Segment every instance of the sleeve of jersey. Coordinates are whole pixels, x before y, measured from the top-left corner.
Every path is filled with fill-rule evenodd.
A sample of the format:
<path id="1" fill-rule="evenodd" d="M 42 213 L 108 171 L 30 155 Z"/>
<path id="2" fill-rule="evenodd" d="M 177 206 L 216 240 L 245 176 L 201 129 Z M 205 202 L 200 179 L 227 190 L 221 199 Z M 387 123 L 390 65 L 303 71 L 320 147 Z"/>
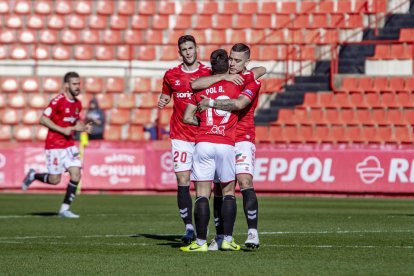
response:
<path id="1" fill-rule="evenodd" d="M 56 101 L 55 99 L 52 99 L 49 104 L 47 108 L 43 111 L 43 115 L 49 118 L 55 117 L 54 116 L 61 103 L 61 101 L 60 99 Z"/>
<path id="2" fill-rule="evenodd" d="M 168 77 L 167 74 L 165 74 L 163 80 L 162 92 L 160 93 L 170 96 L 172 95 L 172 91 L 168 81 Z"/>
<path id="3" fill-rule="evenodd" d="M 252 101 L 258 94 L 261 87 L 261 82 L 257 80 L 256 80 L 247 84 L 245 88 L 241 93 L 241 94 L 246 96 Z"/>
<path id="4" fill-rule="evenodd" d="M 248 71 L 244 73 L 243 72 L 242 76 L 244 79 L 244 85 L 248 84 L 249 83 L 254 81 L 254 75 L 252 71 Z"/>

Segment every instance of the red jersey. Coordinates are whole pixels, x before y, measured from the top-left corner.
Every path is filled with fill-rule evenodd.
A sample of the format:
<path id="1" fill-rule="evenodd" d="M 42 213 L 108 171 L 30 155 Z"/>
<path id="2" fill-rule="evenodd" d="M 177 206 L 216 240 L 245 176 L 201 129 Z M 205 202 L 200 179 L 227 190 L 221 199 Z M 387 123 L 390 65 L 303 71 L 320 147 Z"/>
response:
<path id="1" fill-rule="evenodd" d="M 170 69 L 164 74 L 162 93 L 173 97 L 174 104 L 173 107 L 173 112 L 170 121 L 170 138 L 191 142 L 195 142 L 195 137 L 196 127 L 191 125 L 183 124 L 183 118 L 184 112 L 187 105 L 190 102 L 192 94 L 192 89 L 190 83 L 193 80 L 203 76 L 207 76 L 211 75 L 211 69 L 208 67 L 200 63 L 198 69 L 189 72 L 184 70 L 181 63 L 179 66 Z"/>
<path id="2" fill-rule="evenodd" d="M 242 95 L 246 96 L 251 100 L 250 104 L 238 113 L 238 123 L 236 133 L 236 142 L 248 141 L 254 143 L 255 141 L 255 135 L 254 114 L 255 110 L 258 104 L 258 99 L 259 91 L 261 87 L 261 81 L 256 80 L 247 84 L 241 94 Z"/>
<path id="3" fill-rule="evenodd" d="M 43 115 L 48 118 L 52 120 L 55 124 L 59 126 L 64 127 L 74 126 L 80 117 L 80 113 L 82 108 L 81 102 L 76 98 L 72 101 L 66 98 L 65 94 L 60 94 L 53 98 L 50 102 L 47 108 L 44 110 Z M 62 149 L 70 147 L 74 145 L 74 141 L 72 136 L 66 136 L 49 128 L 45 143 L 45 149 Z"/>

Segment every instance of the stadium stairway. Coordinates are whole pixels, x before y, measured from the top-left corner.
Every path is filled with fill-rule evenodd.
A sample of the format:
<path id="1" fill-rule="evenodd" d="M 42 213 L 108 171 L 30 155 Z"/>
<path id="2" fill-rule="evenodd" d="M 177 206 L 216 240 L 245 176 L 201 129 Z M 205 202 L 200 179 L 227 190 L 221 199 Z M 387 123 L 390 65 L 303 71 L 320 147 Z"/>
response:
<path id="1" fill-rule="evenodd" d="M 283 109 L 293 109 L 298 105 L 303 104 L 305 93 L 331 92 L 330 83 L 330 74 L 331 60 L 320 60 L 316 62 L 315 68 L 311 76 L 301 77 L 294 77 L 294 84 L 284 85 L 284 93 L 278 93 L 275 98 L 269 101 L 269 107 L 258 110 L 255 117 L 255 123 L 258 125 L 267 125 L 278 120 L 279 111 Z M 349 44 L 341 46 L 339 53 L 338 70 L 338 74 L 365 74 L 365 63 L 366 59 L 374 56 L 376 51 L 376 45 L 372 44 Z M 364 41 L 388 41 L 393 40 L 398 41 L 402 29 L 414 28 L 414 4 L 411 3 L 409 14 L 394 14 L 386 16 L 384 26 L 376 31 L 371 28 L 364 29 L 362 39 Z"/>

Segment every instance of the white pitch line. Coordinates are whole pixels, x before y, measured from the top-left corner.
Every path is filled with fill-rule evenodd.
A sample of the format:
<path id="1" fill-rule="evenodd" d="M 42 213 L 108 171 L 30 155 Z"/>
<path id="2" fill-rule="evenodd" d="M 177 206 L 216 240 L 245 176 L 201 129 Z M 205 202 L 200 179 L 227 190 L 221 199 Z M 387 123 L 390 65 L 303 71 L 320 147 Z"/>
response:
<path id="1" fill-rule="evenodd" d="M 288 231 L 268 232 L 259 232 L 259 234 L 264 235 L 277 235 L 296 234 L 343 234 L 364 233 L 410 233 L 414 232 L 414 230 L 389 230 L 391 231 L 385 230 L 340 230 L 336 231 L 291 231 L 293 232 Z"/>

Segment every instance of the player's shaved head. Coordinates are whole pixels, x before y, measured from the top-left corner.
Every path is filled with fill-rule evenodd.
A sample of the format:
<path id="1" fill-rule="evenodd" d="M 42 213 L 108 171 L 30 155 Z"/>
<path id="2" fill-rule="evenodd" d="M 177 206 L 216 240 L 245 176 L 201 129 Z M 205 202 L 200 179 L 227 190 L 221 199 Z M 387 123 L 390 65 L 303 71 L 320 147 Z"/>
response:
<path id="1" fill-rule="evenodd" d="M 227 51 L 223 49 L 219 49 L 212 52 L 210 57 L 210 61 L 212 69 L 215 74 L 222 74 L 227 72 L 229 68 L 228 57 Z"/>

